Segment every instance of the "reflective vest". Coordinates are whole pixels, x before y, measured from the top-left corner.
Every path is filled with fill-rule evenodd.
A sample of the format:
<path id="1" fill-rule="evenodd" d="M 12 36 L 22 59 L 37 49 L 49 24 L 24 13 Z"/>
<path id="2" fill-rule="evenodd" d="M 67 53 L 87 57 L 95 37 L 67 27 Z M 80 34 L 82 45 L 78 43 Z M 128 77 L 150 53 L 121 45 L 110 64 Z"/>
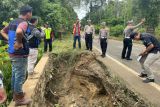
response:
<path id="1" fill-rule="evenodd" d="M 76 35 L 77 31 L 77 25 L 75 24 L 74 23 L 73 31 L 74 37 Z M 78 35 L 80 36 L 80 24 L 78 24 Z"/>
<path id="2" fill-rule="evenodd" d="M 45 34 L 45 39 L 51 39 L 51 35 L 52 29 L 51 28 L 47 28 L 44 30 Z"/>

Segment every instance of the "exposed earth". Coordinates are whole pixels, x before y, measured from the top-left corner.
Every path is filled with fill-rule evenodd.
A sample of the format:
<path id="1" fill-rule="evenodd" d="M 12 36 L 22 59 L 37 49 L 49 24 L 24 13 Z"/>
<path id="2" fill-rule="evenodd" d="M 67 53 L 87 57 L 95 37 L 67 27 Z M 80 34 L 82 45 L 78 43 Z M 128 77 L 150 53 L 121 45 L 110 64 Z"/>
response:
<path id="1" fill-rule="evenodd" d="M 118 77 L 111 76 L 106 66 L 101 62 L 96 59 L 97 56 L 93 53 L 83 52 L 79 53 L 75 52 L 67 52 L 60 55 L 54 55 L 54 54 L 50 56 L 49 69 L 50 69 L 47 74 L 48 78 L 50 78 L 47 84 L 46 85 L 45 100 L 46 98 L 46 107 L 100 107 L 150 107 L 149 103 L 143 101 L 147 101 L 134 92 L 128 89 Z"/>

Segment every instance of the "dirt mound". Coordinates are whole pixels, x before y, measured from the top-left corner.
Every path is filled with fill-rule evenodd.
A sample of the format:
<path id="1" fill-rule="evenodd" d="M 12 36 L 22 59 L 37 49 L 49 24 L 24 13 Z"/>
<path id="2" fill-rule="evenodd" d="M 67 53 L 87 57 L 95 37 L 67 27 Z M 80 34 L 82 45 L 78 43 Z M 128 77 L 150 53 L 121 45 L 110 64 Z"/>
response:
<path id="1" fill-rule="evenodd" d="M 123 85 L 119 82 L 119 79 L 111 77 L 106 67 L 100 62 L 96 60 L 96 55 L 84 52 L 85 53 L 66 53 L 55 58 L 55 56 L 51 56 L 50 63 L 50 67 L 52 67 L 51 71 L 49 71 L 48 76 L 50 79 L 46 86 L 46 93 L 45 97 L 47 102 L 46 101 L 46 106 L 51 107 L 55 106 L 59 107 L 148 107 L 148 105 L 144 103 L 144 101 L 140 99 L 137 95 L 128 89 Z"/>

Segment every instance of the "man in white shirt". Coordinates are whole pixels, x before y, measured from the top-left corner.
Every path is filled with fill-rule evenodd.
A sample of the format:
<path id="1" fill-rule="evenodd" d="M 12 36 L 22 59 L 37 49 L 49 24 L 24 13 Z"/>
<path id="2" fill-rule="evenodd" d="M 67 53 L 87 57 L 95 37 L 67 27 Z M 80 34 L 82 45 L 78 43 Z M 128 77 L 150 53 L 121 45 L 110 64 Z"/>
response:
<path id="1" fill-rule="evenodd" d="M 95 35 L 95 30 L 93 25 L 91 24 L 91 20 L 88 20 L 88 25 L 85 26 L 84 30 L 85 36 L 86 50 L 88 50 L 92 51 L 93 37 L 94 33 Z"/>

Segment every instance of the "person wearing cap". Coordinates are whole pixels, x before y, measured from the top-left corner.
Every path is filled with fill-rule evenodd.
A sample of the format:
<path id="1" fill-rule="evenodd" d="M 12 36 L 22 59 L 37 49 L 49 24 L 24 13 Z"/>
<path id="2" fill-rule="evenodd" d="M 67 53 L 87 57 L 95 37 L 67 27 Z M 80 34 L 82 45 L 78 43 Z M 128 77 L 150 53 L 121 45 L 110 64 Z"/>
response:
<path id="1" fill-rule="evenodd" d="M 26 34 L 29 34 L 30 32 L 28 29 L 28 20 L 30 20 L 32 16 L 32 7 L 31 7 L 27 5 L 20 8 L 20 14 L 19 18 L 16 19 L 10 22 L 9 26 L 6 26 L 6 27 L 2 29 L 1 33 L 3 37 L 4 37 L 9 40 L 8 41 L 9 46 L 8 51 L 11 60 L 12 70 L 12 79 L 11 84 L 13 95 L 13 99 L 15 102 L 15 106 L 27 105 L 31 103 L 31 99 L 27 99 L 22 89 L 23 85 L 25 81 L 27 70 L 27 63 L 29 51 L 29 45 L 27 40 L 26 39 Z"/>
<path id="2" fill-rule="evenodd" d="M 44 52 L 47 52 L 48 48 L 48 44 L 49 46 L 49 52 L 53 51 L 52 50 L 52 41 L 54 37 L 52 30 L 52 28 L 50 28 L 48 23 L 47 23 L 43 26 L 45 27 L 44 30 L 45 35 L 44 42 Z"/>
<path id="3" fill-rule="evenodd" d="M 102 24 L 102 27 L 99 32 L 100 46 L 101 46 L 102 54 L 101 56 L 104 57 L 106 56 L 107 44 L 107 42 L 109 34 L 109 28 L 106 27 L 106 22 L 102 22 L 101 26 Z"/>
<path id="4" fill-rule="evenodd" d="M 142 19 L 140 23 L 135 26 L 133 24 L 133 19 L 132 21 L 128 21 L 127 24 L 126 28 L 124 29 L 124 33 L 123 48 L 121 58 L 124 59 L 129 60 L 133 60 L 129 57 L 131 57 L 132 47 L 132 40 L 130 38 L 130 34 L 141 25 L 145 22 L 145 19 Z"/>
<path id="5" fill-rule="evenodd" d="M 149 33 L 141 33 L 135 32 L 131 34 L 130 37 L 131 39 L 139 41 L 142 41 L 144 45 L 146 48 L 143 52 L 138 55 L 142 57 L 140 60 L 140 63 L 142 67 L 143 70 L 139 76 L 143 78 L 144 77 L 146 77 L 146 80 L 144 80 L 145 83 L 152 82 L 154 82 L 154 76 L 153 72 L 151 68 L 160 58 L 160 43 L 155 36 Z"/>
<path id="6" fill-rule="evenodd" d="M 79 21 L 78 18 L 76 22 L 73 26 L 73 32 L 74 38 L 73 47 L 75 50 L 76 46 L 76 41 L 78 40 L 79 49 L 81 49 L 81 26 Z"/>
<path id="7" fill-rule="evenodd" d="M 88 25 L 85 26 L 84 31 L 85 35 L 84 33 L 85 37 L 86 49 L 87 50 L 88 50 L 92 51 L 93 39 L 94 33 L 95 35 L 95 30 L 93 25 L 91 24 L 91 20 L 88 20 Z"/>

